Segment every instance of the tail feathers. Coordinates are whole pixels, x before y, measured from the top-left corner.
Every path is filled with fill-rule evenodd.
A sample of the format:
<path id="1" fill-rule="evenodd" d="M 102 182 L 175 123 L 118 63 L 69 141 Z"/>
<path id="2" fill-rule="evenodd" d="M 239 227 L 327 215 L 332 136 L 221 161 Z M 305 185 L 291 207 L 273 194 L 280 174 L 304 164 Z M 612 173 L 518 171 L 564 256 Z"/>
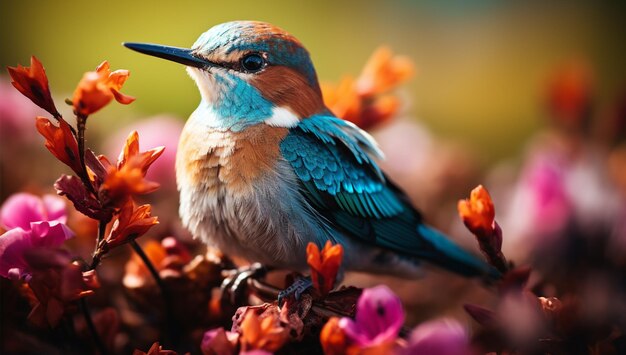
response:
<path id="1" fill-rule="evenodd" d="M 418 228 L 418 233 L 432 246 L 433 250 L 429 250 L 422 258 L 431 263 L 439 266 L 467 277 L 481 276 L 491 280 L 496 280 L 501 278 L 502 274 L 495 268 L 479 258 L 471 254 L 454 243 L 442 233 L 432 228 L 421 224 Z"/>

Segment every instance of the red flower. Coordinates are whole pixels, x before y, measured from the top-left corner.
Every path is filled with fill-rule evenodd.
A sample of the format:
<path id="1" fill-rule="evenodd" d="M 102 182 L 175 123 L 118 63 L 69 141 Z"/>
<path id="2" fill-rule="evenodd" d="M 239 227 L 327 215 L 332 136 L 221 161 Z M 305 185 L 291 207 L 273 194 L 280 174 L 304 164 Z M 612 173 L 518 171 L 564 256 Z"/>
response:
<path id="1" fill-rule="evenodd" d="M 147 204 L 136 207 L 133 201 L 130 198 L 121 209 L 120 213 L 117 219 L 114 223 L 109 235 L 104 242 L 108 251 L 111 249 L 135 239 L 146 233 L 150 228 L 158 223 L 158 218 L 151 216 L 151 206 Z"/>
<path id="2" fill-rule="evenodd" d="M 96 69 L 96 71 L 86 72 L 79 83 L 73 94 L 73 104 L 75 113 L 79 116 L 85 117 L 99 110 L 110 103 L 114 97 L 119 103 L 126 104 L 131 104 L 136 98 L 122 94 L 119 91 L 130 74 L 128 70 L 117 70 L 111 73 L 109 63 L 104 60 Z"/>
<path id="3" fill-rule="evenodd" d="M 61 117 L 56 108 L 52 99 L 46 74 L 44 69 L 40 61 L 32 55 L 31 60 L 31 67 L 23 67 L 19 65 L 16 67 L 7 67 L 9 73 L 12 79 L 12 85 L 25 96 L 38 106 L 42 108 L 57 118 Z"/>
<path id="4" fill-rule="evenodd" d="M 69 124 L 61 118 L 59 118 L 59 125 L 58 127 L 51 123 L 49 119 L 42 117 L 37 117 L 36 122 L 36 127 L 40 134 L 46 139 L 45 146 L 56 158 L 71 168 L 75 172 L 80 175 L 83 171 L 80 161 L 78 150 L 78 144 Z"/>
<path id="5" fill-rule="evenodd" d="M 336 280 L 337 274 L 343 258 L 343 247 L 339 244 L 334 245 L 328 240 L 321 252 L 316 244 L 310 242 L 307 246 L 307 262 L 311 269 L 311 276 L 315 289 L 318 290 L 321 295 L 326 295 L 332 290 Z"/>

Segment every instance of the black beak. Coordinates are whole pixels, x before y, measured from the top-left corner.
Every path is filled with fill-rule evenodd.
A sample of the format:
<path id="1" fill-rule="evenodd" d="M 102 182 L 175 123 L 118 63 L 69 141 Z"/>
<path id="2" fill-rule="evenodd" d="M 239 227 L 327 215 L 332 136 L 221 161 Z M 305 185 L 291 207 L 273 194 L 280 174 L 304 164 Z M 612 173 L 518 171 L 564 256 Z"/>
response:
<path id="1" fill-rule="evenodd" d="M 125 42 L 122 44 L 128 48 L 141 53 L 176 62 L 188 66 L 199 68 L 204 68 L 209 66 L 213 66 L 213 63 L 193 55 L 191 49 L 168 46 L 153 44 Z"/>

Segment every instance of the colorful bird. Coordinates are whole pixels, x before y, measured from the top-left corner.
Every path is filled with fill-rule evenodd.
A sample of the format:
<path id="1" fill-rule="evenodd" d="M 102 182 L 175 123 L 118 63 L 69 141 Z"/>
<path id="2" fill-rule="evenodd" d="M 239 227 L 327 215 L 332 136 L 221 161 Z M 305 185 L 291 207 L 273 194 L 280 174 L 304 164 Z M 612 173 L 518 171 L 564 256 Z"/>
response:
<path id="1" fill-rule="evenodd" d="M 217 25 L 200 36 L 191 49 L 139 43 L 124 43 L 126 47 L 139 52 L 184 64 L 200 90 L 201 102 L 187 122 L 181 136 L 176 163 L 177 182 L 180 193 L 180 214 L 184 224 L 192 234 L 229 255 L 241 257 L 273 267 L 306 271 L 305 249 L 309 241 L 322 246 L 327 240 L 342 244 L 345 251 L 343 265 L 344 269 L 411 277 L 420 274 L 420 261 L 425 261 L 466 276 L 500 277 L 495 269 L 456 245 L 439 232 L 423 223 L 420 213 L 412 206 L 407 197 L 379 168 L 374 159 L 383 156 L 371 136 L 354 125 L 333 115 L 324 104 L 314 67 L 307 51 L 297 39 L 285 31 L 268 23 L 249 21 L 236 21 Z"/>

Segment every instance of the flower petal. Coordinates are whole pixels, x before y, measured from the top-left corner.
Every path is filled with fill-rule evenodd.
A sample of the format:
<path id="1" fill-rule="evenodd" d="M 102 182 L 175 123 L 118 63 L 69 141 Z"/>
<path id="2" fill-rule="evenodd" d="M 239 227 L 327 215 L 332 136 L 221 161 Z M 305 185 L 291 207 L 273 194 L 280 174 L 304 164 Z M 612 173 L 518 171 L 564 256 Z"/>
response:
<path id="1" fill-rule="evenodd" d="M 450 319 L 438 319 L 440 320 L 429 321 L 421 324 L 412 331 L 408 347 L 405 354 L 444 355 L 465 355 L 470 354 L 469 343 L 468 337 L 464 328 L 458 321 Z"/>
<path id="2" fill-rule="evenodd" d="M 382 285 L 371 288 L 365 289 L 357 302 L 357 307 L 355 321 L 356 328 L 349 327 L 345 334 L 354 335 L 354 329 L 360 334 L 355 340 L 363 341 L 363 339 L 367 339 L 367 344 L 360 345 L 374 345 L 379 344 L 396 339 L 404 322 L 404 313 L 400 299 L 387 286 Z"/>
<path id="3" fill-rule="evenodd" d="M 8 198 L 2 206 L 0 213 L 0 225 L 6 229 L 21 228 L 24 230 L 30 230 L 30 222 L 42 221 L 47 219 L 44 214 L 44 205 L 39 197 L 28 193 L 17 193 Z"/>
<path id="4" fill-rule="evenodd" d="M 0 236 L 0 276 L 7 278 L 9 278 L 10 273 L 15 273 L 16 269 L 19 271 L 19 277 L 23 276 L 27 272 L 28 266 L 24 258 L 24 253 L 32 247 L 31 238 L 31 232 L 20 228 L 14 228 Z"/>
<path id="5" fill-rule="evenodd" d="M 67 216 L 66 205 L 65 200 L 55 195 L 47 194 L 42 197 L 43 203 L 47 217 L 46 219 L 49 221 L 57 221 L 63 223 L 67 223 Z"/>

